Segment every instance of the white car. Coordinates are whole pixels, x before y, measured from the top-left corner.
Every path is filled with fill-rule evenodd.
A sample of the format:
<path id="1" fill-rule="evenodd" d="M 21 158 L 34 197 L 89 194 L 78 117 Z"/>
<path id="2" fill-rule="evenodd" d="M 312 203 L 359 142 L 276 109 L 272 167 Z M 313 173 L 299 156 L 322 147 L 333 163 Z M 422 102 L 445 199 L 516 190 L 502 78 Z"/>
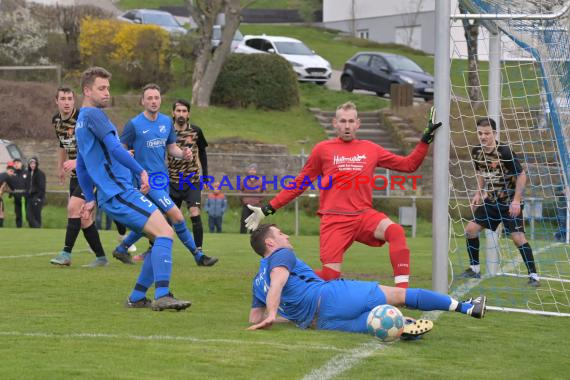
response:
<path id="1" fill-rule="evenodd" d="M 260 51 L 253 49 L 249 47 L 244 44 L 244 37 L 238 28 L 235 33 L 233 39 L 231 43 L 231 52 L 233 53 L 250 54 L 261 53 Z M 212 51 L 220 44 L 222 32 L 220 25 L 213 25 L 212 44 Z"/>
<path id="2" fill-rule="evenodd" d="M 273 53 L 280 55 L 288 61 L 297 75 L 299 81 L 312 82 L 319 84 L 325 84 L 331 77 L 332 72 L 330 63 L 318 55 L 308 47 L 301 41 L 293 38 L 276 36 L 259 35 L 261 36 L 246 35 L 243 42 L 247 46 L 262 52 Z"/>

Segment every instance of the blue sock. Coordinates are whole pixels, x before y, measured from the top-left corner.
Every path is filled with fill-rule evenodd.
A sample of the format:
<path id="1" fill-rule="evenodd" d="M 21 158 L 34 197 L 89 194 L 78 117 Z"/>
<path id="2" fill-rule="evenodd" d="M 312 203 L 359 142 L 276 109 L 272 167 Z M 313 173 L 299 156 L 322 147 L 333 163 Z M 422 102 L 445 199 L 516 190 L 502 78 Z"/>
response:
<path id="1" fill-rule="evenodd" d="M 152 262 L 151 255 L 146 255 L 136 284 L 129 298 L 132 302 L 136 302 L 144 298 L 148 289 L 154 281 Z"/>
<path id="2" fill-rule="evenodd" d="M 115 248 L 115 250 L 121 253 L 126 253 L 129 247 L 135 243 L 143 236 L 145 236 L 141 233 L 139 233 L 132 231 L 131 231 L 127 237 Z"/>
<path id="3" fill-rule="evenodd" d="M 139 239 L 143 237 L 144 235 L 143 233 L 139 233 L 132 231 L 131 231 L 127 237 L 123 240 L 123 246 L 127 246 L 125 247 L 127 248 L 136 243 Z"/>
<path id="4" fill-rule="evenodd" d="M 447 295 L 436 292 L 430 290 L 413 288 L 406 288 L 405 305 L 412 308 L 427 311 L 436 310 L 449 311 L 453 301 L 455 301 Z"/>
<path id="5" fill-rule="evenodd" d="M 163 237 L 156 237 L 150 256 L 153 271 L 156 290 L 155 291 L 155 299 L 157 299 L 170 294 L 169 285 L 172 269 L 172 246 L 173 242 L 171 238 Z"/>
<path id="6" fill-rule="evenodd" d="M 185 221 L 173 224 L 174 229 L 177 235 L 180 240 L 190 251 L 193 255 L 197 255 L 197 248 L 195 244 L 194 240 L 191 234 L 186 225 Z"/>

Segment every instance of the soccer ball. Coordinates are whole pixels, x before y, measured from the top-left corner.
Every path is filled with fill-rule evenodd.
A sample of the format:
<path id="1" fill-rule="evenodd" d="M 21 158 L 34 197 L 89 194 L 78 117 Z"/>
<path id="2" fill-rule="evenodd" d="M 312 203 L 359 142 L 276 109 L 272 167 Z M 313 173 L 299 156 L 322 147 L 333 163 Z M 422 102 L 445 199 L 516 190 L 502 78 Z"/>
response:
<path id="1" fill-rule="evenodd" d="M 398 339 L 402 334 L 404 330 L 404 318 L 400 310 L 393 306 L 389 305 L 380 305 L 371 310 L 367 319 L 367 326 L 369 333 L 378 338 L 384 342 L 391 342 Z"/>

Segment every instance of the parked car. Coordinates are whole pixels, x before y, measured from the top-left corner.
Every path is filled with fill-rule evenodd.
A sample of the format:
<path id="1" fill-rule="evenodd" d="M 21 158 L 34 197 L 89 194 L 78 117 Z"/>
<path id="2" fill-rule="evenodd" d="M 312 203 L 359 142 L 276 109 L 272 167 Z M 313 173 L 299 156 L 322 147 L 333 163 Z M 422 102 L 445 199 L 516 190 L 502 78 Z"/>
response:
<path id="1" fill-rule="evenodd" d="M 163 11 L 147 9 L 131 9 L 119 16 L 118 19 L 124 21 L 132 23 L 157 25 L 164 29 L 170 33 L 174 34 L 176 33 L 183 34 L 187 33 L 187 29 L 181 26 L 176 19 L 171 13 Z"/>
<path id="2" fill-rule="evenodd" d="M 423 98 L 427 101 L 433 99 L 434 78 L 413 61 L 406 57 L 400 55 L 374 52 L 359 52 L 346 62 L 341 77 L 341 89 L 351 92 L 355 89 L 362 89 L 376 92 L 378 96 L 384 96 L 384 94 L 389 93 L 391 84 L 409 84 L 413 86 L 414 92 L 414 96 Z"/>
<path id="3" fill-rule="evenodd" d="M 287 60 L 292 66 L 297 75 L 299 81 L 313 82 L 319 84 L 324 84 L 330 79 L 332 72 L 330 63 L 318 55 L 308 47 L 301 41 L 293 38 L 276 36 L 266 36 L 268 35 L 255 36 L 249 35 L 244 37 L 244 42 L 246 46 L 264 52 L 278 54 Z"/>
<path id="4" fill-rule="evenodd" d="M 253 49 L 249 47 L 244 44 L 244 37 L 242 33 L 238 29 L 235 33 L 231 45 L 231 52 L 234 53 L 251 54 L 260 53 L 260 51 Z M 221 42 L 222 30 L 220 25 L 213 25 L 212 44 L 212 51 L 215 50 L 220 43 Z"/>
<path id="5" fill-rule="evenodd" d="M 4 172 L 8 163 L 9 162 L 15 159 L 19 159 L 23 161 L 21 162 L 26 162 L 25 158 L 22 152 L 15 143 L 11 142 L 12 141 L 0 139 L 0 172 Z"/>

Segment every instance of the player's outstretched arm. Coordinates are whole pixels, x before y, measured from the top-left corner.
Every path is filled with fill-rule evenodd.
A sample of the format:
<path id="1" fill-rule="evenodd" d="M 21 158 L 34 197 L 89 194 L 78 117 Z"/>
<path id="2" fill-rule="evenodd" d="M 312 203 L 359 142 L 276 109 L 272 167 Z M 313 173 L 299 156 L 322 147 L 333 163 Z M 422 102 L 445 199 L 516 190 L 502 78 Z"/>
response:
<path id="1" fill-rule="evenodd" d="M 267 305 L 266 303 L 267 317 L 258 323 L 249 327 L 248 330 L 256 330 L 270 327 L 276 322 L 278 317 L 277 315 L 283 288 L 289 277 L 289 270 L 283 266 L 272 268 L 270 275 L 271 282 L 267 296 Z"/>
<path id="2" fill-rule="evenodd" d="M 130 170 L 135 174 L 139 175 L 144 170 L 140 165 L 120 143 L 113 133 L 109 133 L 104 136 L 103 142 L 106 146 L 111 156 L 115 159 L 121 164 L 126 167 Z"/>

